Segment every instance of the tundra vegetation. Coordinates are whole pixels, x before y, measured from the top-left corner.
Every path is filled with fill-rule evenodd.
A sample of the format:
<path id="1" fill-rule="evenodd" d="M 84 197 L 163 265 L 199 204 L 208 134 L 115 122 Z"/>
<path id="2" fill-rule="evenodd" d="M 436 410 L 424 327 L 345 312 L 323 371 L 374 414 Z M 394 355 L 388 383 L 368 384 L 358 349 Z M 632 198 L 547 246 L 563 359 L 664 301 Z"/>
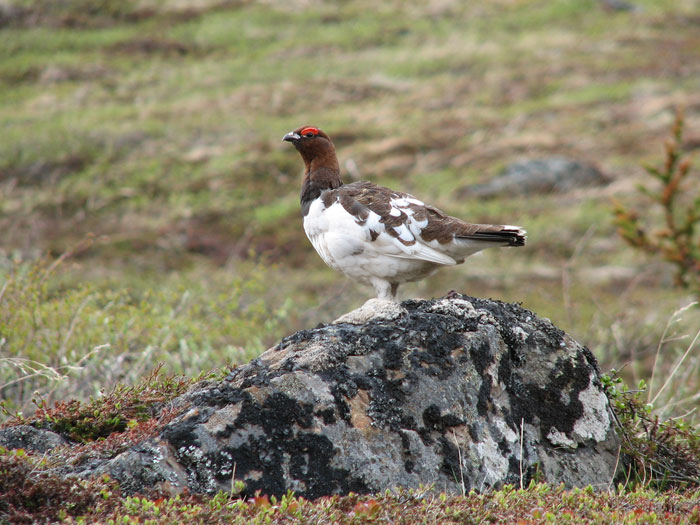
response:
<path id="1" fill-rule="evenodd" d="M 612 2 L 588 0 L 457 2 L 280 2 L 145 0 L 7 0 L 0 3 L 0 385 L 4 425 L 21 422 L 54 427 L 93 452 L 112 454 L 168 422 L 150 418 L 150 407 L 178 395 L 200 377 L 218 377 L 231 367 L 250 360 L 285 334 L 332 320 L 372 295 L 325 268 L 302 233 L 298 205 L 300 178 L 298 156 L 279 141 L 284 133 L 303 124 L 321 125 L 335 140 L 346 180 L 364 178 L 409 192 L 472 222 L 521 224 L 529 230 L 526 249 L 491 251 L 402 290 L 405 297 L 438 297 L 450 290 L 522 303 L 587 345 L 598 359 L 624 435 L 625 475 L 602 493 L 541 485 L 453 497 L 417 491 L 303 501 L 291 494 L 277 501 L 262 495 L 249 502 L 236 497 L 236 488 L 212 498 L 197 495 L 124 497 L 109 478 L 69 484 L 53 476 L 44 459 L 25 452 L 0 450 L 0 518 L 16 522 L 47 520 L 119 522 L 170 521 L 242 522 L 483 521 L 698 522 L 700 516 L 698 406 L 700 400 L 699 287 L 699 168 L 691 163 L 700 145 L 700 10 L 694 0 Z M 469 197 L 469 185 L 486 182 L 514 161 L 561 156 L 594 165 L 610 178 L 607 184 L 556 192 L 506 193 L 489 198 Z"/>

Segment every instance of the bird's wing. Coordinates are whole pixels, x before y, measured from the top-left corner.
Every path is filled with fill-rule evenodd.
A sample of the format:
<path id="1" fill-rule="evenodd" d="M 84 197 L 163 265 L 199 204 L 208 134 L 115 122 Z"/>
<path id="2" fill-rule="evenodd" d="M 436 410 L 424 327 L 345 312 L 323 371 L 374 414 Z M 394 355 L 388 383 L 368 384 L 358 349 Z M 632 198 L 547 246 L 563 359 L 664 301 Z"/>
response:
<path id="1" fill-rule="evenodd" d="M 416 216 L 415 209 L 425 205 L 420 201 L 409 195 L 393 191 L 369 182 L 360 182 L 347 185 L 335 190 L 337 200 L 344 208 L 366 232 L 367 240 L 372 243 L 376 249 L 387 255 L 400 258 L 419 259 L 443 265 L 455 265 L 456 259 L 423 241 L 421 233 L 428 224 L 427 218 Z"/>
<path id="2" fill-rule="evenodd" d="M 450 216 L 435 207 L 427 205 L 411 195 L 395 191 L 367 182 L 357 182 L 338 188 L 338 202 L 355 218 L 356 222 L 365 226 L 372 240 L 396 257 L 415 258 L 446 265 L 454 264 L 465 256 L 490 246 L 523 246 L 526 239 L 524 230 L 517 226 L 482 224 L 472 224 Z"/>

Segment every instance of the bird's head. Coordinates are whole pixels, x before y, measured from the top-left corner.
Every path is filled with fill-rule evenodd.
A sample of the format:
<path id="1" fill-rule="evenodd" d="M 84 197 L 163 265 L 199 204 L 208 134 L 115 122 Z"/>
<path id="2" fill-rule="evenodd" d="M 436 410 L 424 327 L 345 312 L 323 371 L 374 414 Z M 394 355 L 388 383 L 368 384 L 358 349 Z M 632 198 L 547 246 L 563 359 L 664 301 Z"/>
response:
<path id="1" fill-rule="evenodd" d="M 326 163 L 337 164 L 334 146 L 329 136 L 317 127 L 309 126 L 303 126 L 284 135 L 283 141 L 291 142 L 300 153 L 308 169 L 313 169 L 312 164 L 321 164 Z"/>

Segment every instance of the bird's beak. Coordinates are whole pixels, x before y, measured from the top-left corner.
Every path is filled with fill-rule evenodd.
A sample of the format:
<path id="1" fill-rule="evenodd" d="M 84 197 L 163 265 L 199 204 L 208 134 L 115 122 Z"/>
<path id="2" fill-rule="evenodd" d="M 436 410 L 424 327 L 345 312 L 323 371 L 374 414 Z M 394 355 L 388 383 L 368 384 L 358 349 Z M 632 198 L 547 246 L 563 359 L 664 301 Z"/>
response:
<path id="1" fill-rule="evenodd" d="M 282 141 L 286 141 L 293 142 L 301 138 L 301 137 L 298 133 L 294 132 L 290 132 L 286 134 L 285 134 Z"/>

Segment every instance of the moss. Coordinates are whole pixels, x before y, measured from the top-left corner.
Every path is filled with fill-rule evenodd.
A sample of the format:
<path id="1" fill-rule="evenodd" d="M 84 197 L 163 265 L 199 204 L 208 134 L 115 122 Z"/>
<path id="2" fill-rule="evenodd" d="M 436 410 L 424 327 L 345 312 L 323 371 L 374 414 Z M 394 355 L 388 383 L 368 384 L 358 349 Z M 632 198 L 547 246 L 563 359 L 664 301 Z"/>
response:
<path id="1" fill-rule="evenodd" d="M 153 371 L 136 386 L 118 385 L 109 392 L 87 403 L 76 400 L 61 401 L 51 406 L 47 402 L 40 401 L 33 416 L 29 418 L 16 417 L 5 422 L 4 427 L 20 424 L 29 424 L 38 428 L 46 428 L 58 433 L 75 442 L 84 443 L 107 437 L 114 433 L 120 433 L 154 417 L 157 412 L 161 411 L 164 404 L 185 392 L 196 380 L 182 377 L 159 377 L 160 366 Z M 161 424 L 165 423 L 161 417 Z"/>

